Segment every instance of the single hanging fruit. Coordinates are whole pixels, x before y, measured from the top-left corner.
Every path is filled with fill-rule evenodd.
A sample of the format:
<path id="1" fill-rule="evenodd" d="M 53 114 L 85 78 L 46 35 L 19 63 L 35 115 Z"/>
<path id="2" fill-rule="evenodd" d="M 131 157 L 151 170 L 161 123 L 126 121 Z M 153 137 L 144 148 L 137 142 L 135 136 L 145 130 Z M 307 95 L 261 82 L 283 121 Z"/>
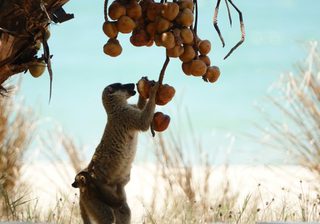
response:
<path id="1" fill-rule="evenodd" d="M 200 41 L 198 45 L 199 51 L 201 55 L 206 55 L 210 52 L 211 48 L 211 44 L 209 40 L 204 40 Z"/>
<path id="2" fill-rule="evenodd" d="M 220 75 L 220 71 L 219 67 L 215 66 L 211 66 L 209 67 L 208 67 L 206 72 L 204 76 L 204 78 L 205 78 L 210 82 L 212 83 L 217 81 Z"/>
<path id="3" fill-rule="evenodd" d="M 158 132 L 161 132 L 167 129 L 169 125 L 170 121 L 170 117 L 169 116 L 164 114 L 161 112 L 156 112 L 154 115 L 153 119 L 152 124 L 153 129 Z"/>
<path id="4" fill-rule="evenodd" d="M 184 45 L 184 51 L 182 55 L 180 55 L 179 59 L 183 62 L 188 62 L 195 58 L 196 54 L 195 49 L 194 51 L 193 46 L 189 45 Z"/>
<path id="5" fill-rule="evenodd" d="M 140 18 L 142 14 L 142 9 L 141 7 L 136 0 L 131 0 L 129 4 L 128 4 L 126 8 L 126 12 L 127 16 L 128 16 L 134 20 L 136 20 Z"/>
<path id="6" fill-rule="evenodd" d="M 164 3 L 161 11 L 161 16 L 165 18 L 170 21 L 173 21 L 177 16 L 179 12 L 179 8 L 178 4 L 169 2 L 170 3 Z"/>
<path id="7" fill-rule="evenodd" d="M 150 37 L 149 36 L 146 32 L 145 30 L 141 29 L 135 29 L 132 33 L 131 38 L 130 36 L 130 41 L 134 46 L 139 47 L 148 45 L 150 41 Z"/>
<path id="8" fill-rule="evenodd" d="M 182 12 L 181 10 L 176 19 L 176 21 L 177 23 L 181 25 L 186 27 L 190 27 L 193 23 L 194 19 L 192 11 L 188 8 L 184 8 Z"/>
<path id="9" fill-rule="evenodd" d="M 175 40 L 174 36 L 172 32 L 164 32 L 166 33 L 162 33 L 160 39 L 162 47 L 163 45 L 166 49 L 170 49 L 174 47 L 175 45 Z"/>
<path id="10" fill-rule="evenodd" d="M 116 22 L 105 21 L 103 25 L 103 30 L 106 35 L 110 38 L 116 38 L 118 34 L 118 30 L 116 26 Z"/>
<path id="11" fill-rule="evenodd" d="M 40 77 L 44 72 L 46 67 L 46 65 L 44 61 L 39 61 L 35 62 L 31 64 L 30 64 L 28 68 L 31 75 L 36 78 Z"/>
<path id="12" fill-rule="evenodd" d="M 156 104 L 159 105 L 164 105 L 171 101 L 175 94 L 175 88 L 167 84 L 163 84 L 165 85 L 160 85 L 158 91 L 157 90 L 156 100 Z"/>
<path id="13" fill-rule="evenodd" d="M 103 49 L 105 54 L 106 54 L 112 57 L 116 57 L 120 55 L 122 51 L 122 48 L 118 40 L 113 38 L 109 39 L 108 42 L 104 45 Z"/>
<path id="14" fill-rule="evenodd" d="M 180 34 L 182 41 L 185 44 L 192 44 L 194 39 L 194 36 L 191 30 L 192 29 L 186 28 L 182 28 Z"/>
<path id="15" fill-rule="evenodd" d="M 135 23 L 130 17 L 126 16 L 121 16 L 119 20 L 117 22 L 117 30 L 118 28 L 119 32 L 124 33 L 131 33 L 135 27 L 136 25 Z"/>
<path id="16" fill-rule="evenodd" d="M 126 15 L 126 8 L 118 2 L 116 1 L 114 1 L 109 7 L 108 9 L 108 13 L 109 17 L 113 20 L 118 20 L 121 16 Z"/>
<path id="17" fill-rule="evenodd" d="M 190 67 L 191 74 L 194 76 L 202 76 L 206 73 L 207 67 L 205 63 L 202 60 L 198 59 L 194 59 L 196 60 L 192 60 Z"/>

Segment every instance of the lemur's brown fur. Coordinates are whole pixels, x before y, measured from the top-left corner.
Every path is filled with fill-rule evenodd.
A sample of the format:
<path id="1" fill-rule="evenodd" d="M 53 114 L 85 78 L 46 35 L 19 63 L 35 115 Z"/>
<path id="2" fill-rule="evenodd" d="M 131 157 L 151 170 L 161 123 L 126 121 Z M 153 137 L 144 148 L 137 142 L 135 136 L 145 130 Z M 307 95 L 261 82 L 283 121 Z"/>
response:
<path id="1" fill-rule="evenodd" d="M 112 223 L 115 221 L 115 217 L 113 209 L 106 203 L 110 199 L 104 197 L 105 195 L 98 187 L 95 182 L 95 179 L 86 171 L 82 171 L 76 175 L 75 180 L 72 186 L 80 189 L 80 206 L 81 216 L 83 220 L 84 224 L 90 224 L 94 222 L 103 224 Z M 109 197 L 108 192 L 105 196 Z"/>
<path id="2" fill-rule="evenodd" d="M 117 224 L 123 223 L 130 223 L 131 212 L 126 202 L 126 196 L 124 188 L 130 178 L 131 167 L 135 156 L 137 144 L 138 131 L 147 131 L 152 120 L 155 108 L 155 99 L 158 88 L 158 84 L 151 88 L 150 95 L 148 102 L 139 96 L 138 105 L 131 105 L 126 102 L 128 98 L 135 94 L 134 85 L 130 84 L 124 85 L 118 83 L 107 86 L 104 90 L 102 96 L 103 104 L 108 116 L 108 119 L 103 136 L 95 152 L 89 165 L 85 170 L 90 173 L 91 177 L 94 178 L 98 187 L 105 195 L 110 194 L 108 197 L 113 199 L 105 203 L 111 207 Z M 114 205 L 123 200 L 123 204 L 119 207 Z M 81 210 L 85 209 L 80 203 Z M 86 199 L 82 198 L 83 204 Z"/>
<path id="3" fill-rule="evenodd" d="M 158 87 L 157 83 L 151 90 L 149 99 L 147 103 L 143 98 L 139 97 L 137 105 L 131 105 L 126 102 L 130 95 L 126 90 L 120 90 L 113 92 L 112 88 L 106 87 L 103 92 L 102 98 L 103 104 L 108 116 L 108 119 L 103 136 L 98 146 L 88 167 L 89 171 L 94 173 L 94 176 L 100 181 L 111 185 L 115 185 L 128 182 L 130 175 L 131 166 L 135 156 L 137 143 L 138 131 L 147 131 L 152 120 L 155 108 L 155 98 Z"/>

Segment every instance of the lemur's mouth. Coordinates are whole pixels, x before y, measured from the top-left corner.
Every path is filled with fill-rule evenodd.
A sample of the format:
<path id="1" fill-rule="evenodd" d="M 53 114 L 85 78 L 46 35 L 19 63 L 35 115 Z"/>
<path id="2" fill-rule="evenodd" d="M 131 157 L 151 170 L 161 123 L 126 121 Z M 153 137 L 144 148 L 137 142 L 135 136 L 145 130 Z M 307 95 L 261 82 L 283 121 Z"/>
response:
<path id="1" fill-rule="evenodd" d="M 136 93 L 136 91 L 132 90 L 133 91 L 128 91 L 131 96 L 134 96 Z"/>

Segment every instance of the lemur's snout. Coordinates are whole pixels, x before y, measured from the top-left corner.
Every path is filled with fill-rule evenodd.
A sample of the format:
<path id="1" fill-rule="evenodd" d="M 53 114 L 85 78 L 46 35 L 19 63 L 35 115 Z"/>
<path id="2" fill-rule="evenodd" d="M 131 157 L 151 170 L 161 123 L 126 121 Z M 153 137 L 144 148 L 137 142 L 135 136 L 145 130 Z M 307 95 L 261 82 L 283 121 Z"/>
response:
<path id="1" fill-rule="evenodd" d="M 77 182 L 76 181 L 71 184 L 73 186 L 71 187 L 78 188 L 79 187 Z"/>
<path id="2" fill-rule="evenodd" d="M 130 95 L 132 96 L 136 94 L 136 91 L 134 90 L 135 88 L 135 84 L 133 83 L 128 83 L 130 84 L 126 84 L 122 85 L 123 88 L 127 90 Z"/>

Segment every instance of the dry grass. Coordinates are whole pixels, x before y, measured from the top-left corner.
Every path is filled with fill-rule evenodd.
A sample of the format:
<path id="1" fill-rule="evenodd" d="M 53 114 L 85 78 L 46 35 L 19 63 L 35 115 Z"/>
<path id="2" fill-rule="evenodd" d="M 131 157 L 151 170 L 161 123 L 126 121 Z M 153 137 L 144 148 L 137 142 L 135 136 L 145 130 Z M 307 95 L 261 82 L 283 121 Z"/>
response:
<path id="1" fill-rule="evenodd" d="M 143 202 L 145 210 L 145 214 L 138 223 L 207 223 L 218 222 L 246 224 L 258 221 L 320 221 L 320 196 L 315 192 L 310 190 L 310 183 L 301 180 L 299 192 L 291 191 L 285 187 L 279 192 L 271 192 L 263 183 L 256 186 L 243 196 L 240 187 L 233 188 L 228 173 L 229 169 L 226 165 L 223 172 L 224 178 L 218 183 L 213 183 L 212 178 L 215 170 L 208 161 L 208 157 L 202 150 L 201 143 L 193 133 L 193 152 L 187 153 L 182 142 L 186 141 L 176 132 L 174 133 L 158 134 L 154 142 L 157 161 L 157 172 L 154 176 L 158 185 L 154 185 L 152 200 Z M 299 162 L 317 175 L 320 175 L 320 111 L 319 107 L 320 95 L 320 57 L 314 44 L 310 52 L 306 67 L 300 66 L 297 75 L 285 75 L 279 85 L 279 96 L 272 101 L 283 114 L 280 121 L 271 120 L 272 131 L 266 129 L 266 133 L 274 140 L 266 142 L 284 150 L 289 150 Z M 36 201 L 22 195 L 14 195 L 7 193 L 12 189 L 21 187 L 18 183 L 22 159 L 31 137 L 27 131 L 33 128 L 28 114 L 15 109 L 10 101 L 0 101 L 0 159 L 0 174 L 5 173 L 0 178 L 3 187 L 0 195 L 0 199 L 6 206 L 6 212 L 0 214 L 0 220 L 13 220 L 58 223 L 80 223 L 77 195 L 68 196 L 62 188 L 55 207 L 40 209 Z M 70 186 L 70 180 L 77 171 L 83 167 L 83 156 L 80 156 L 80 147 L 69 137 L 64 133 L 56 131 L 54 135 L 50 134 L 51 138 L 42 137 L 41 146 L 51 159 L 52 163 L 58 162 L 68 165 L 72 164 L 74 171 L 64 170 L 62 166 L 57 167 L 57 171 L 66 184 Z"/>
<path id="2" fill-rule="evenodd" d="M 75 202 L 79 199 L 77 195 L 69 196 L 66 195 L 65 189 L 61 189 L 55 205 L 49 209 L 44 209 L 39 206 L 36 196 L 31 196 L 32 187 L 21 181 L 23 166 L 33 161 L 25 161 L 25 156 L 31 144 L 35 145 L 36 125 L 38 121 L 31 110 L 25 108 L 21 102 L 15 98 L 14 93 L 12 93 L 8 96 L 0 96 L 0 221 L 27 221 L 57 223 L 79 223 L 80 216 L 78 207 Z M 64 164 L 72 163 L 78 171 L 81 165 L 81 161 L 79 149 L 71 138 L 57 130 L 47 136 L 40 136 L 40 146 L 53 164 L 61 160 L 61 156 L 56 151 L 57 141 L 62 149 L 62 150 L 68 154 L 72 160 Z M 59 166 L 56 170 L 67 185 L 70 185 L 70 176 L 73 176 L 76 171 L 71 174 Z M 52 184 L 56 184 L 56 180 L 52 180 Z"/>
<path id="3" fill-rule="evenodd" d="M 281 114 L 277 119 L 269 119 L 270 129 L 262 129 L 266 135 L 267 143 L 271 143 L 271 146 L 291 154 L 292 159 L 316 174 L 320 178 L 320 90 L 320 55 L 317 41 L 310 44 L 310 51 L 305 63 L 299 65 L 296 74 L 290 73 L 282 76 L 281 80 L 276 84 L 277 97 L 270 98 L 272 102 Z"/>
<path id="4" fill-rule="evenodd" d="M 12 98 L 4 96 L 0 96 L 0 210 L 6 213 L 13 215 L 13 208 L 6 206 L 12 199 L 11 197 L 16 194 L 18 186 L 21 186 L 19 179 L 21 175 L 21 171 L 24 156 L 29 147 L 33 137 L 34 121 L 34 117 L 28 110 L 24 109 L 16 102 L 14 102 Z M 21 202 L 21 198 L 16 198 L 11 204 L 18 204 Z"/>
<path id="5" fill-rule="evenodd" d="M 188 157 L 188 153 L 182 148 L 176 134 L 166 139 L 159 133 L 155 142 L 158 165 L 157 183 L 161 183 L 153 189 L 153 197 L 152 203 L 144 202 L 144 205 L 146 213 L 143 219 L 143 223 L 159 223 L 163 224 L 172 223 L 212 223 L 216 222 L 231 223 L 244 223 L 242 224 L 254 223 L 258 221 L 320 221 L 320 199 L 319 195 L 309 191 L 309 184 L 301 181 L 299 192 L 291 191 L 289 186 L 283 189 L 279 192 L 271 192 L 264 184 L 259 184 L 244 195 L 241 196 L 241 186 L 233 187 L 229 178 L 228 172 L 229 168 L 225 166 L 223 171 L 217 172 L 224 172 L 224 177 L 219 183 L 215 183 L 211 180 L 216 170 L 208 163 L 207 155 L 203 154 L 199 144 L 194 146 L 193 158 Z"/>

